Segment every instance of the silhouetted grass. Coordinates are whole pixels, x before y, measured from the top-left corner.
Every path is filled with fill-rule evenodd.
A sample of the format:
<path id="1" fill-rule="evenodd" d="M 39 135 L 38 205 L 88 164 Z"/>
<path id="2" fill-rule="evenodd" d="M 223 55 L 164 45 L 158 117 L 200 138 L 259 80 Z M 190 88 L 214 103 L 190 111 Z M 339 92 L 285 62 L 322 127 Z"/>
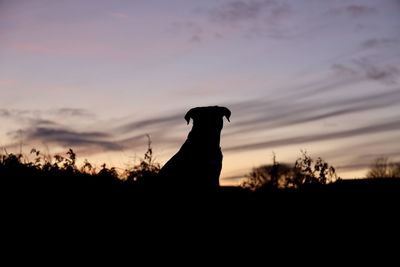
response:
<path id="1" fill-rule="evenodd" d="M 76 165 L 76 155 L 72 149 L 68 150 L 66 157 L 58 155 L 53 156 L 45 155 L 33 148 L 30 154 L 34 159 L 30 161 L 27 155 L 8 153 L 4 150 L 0 157 L 0 188 L 2 195 L 15 195 L 33 198 L 44 196 L 63 197 L 67 198 L 96 196 L 109 197 L 161 196 L 165 198 L 184 197 L 203 197 L 211 192 L 201 192 L 196 188 L 173 188 L 169 185 L 169 181 L 161 181 L 157 175 L 160 169 L 160 163 L 154 162 L 150 139 L 147 151 L 138 164 L 120 173 L 113 167 L 107 167 L 105 163 L 98 169 L 86 160 L 81 167 Z M 252 169 L 242 187 L 221 187 L 214 195 L 232 201 L 236 198 L 242 199 L 273 198 L 281 198 L 316 195 L 327 197 L 342 195 L 349 196 L 360 193 L 400 193 L 400 180 L 394 175 L 397 165 L 385 161 L 387 166 L 379 165 L 371 167 L 371 172 L 377 173 L 376 168 L 390 170 L 391 178 L 381 179 L 342 180 L 336 176 L 335 169 L 322 159 L 313 160 L 307 153 L 303 152 L 301 157 L 297 159 L 293 167 L 277 162 L 274 156 L 272 165 L 266 165 Z"/>

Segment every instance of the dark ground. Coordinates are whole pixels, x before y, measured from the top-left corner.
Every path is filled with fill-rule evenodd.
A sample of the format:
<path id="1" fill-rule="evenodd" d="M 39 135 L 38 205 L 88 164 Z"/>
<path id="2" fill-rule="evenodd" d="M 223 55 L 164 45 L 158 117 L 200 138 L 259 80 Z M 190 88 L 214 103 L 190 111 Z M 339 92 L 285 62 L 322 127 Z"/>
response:
<path id="1" fill-rule="evenodd" d="M 221 187 L 217 190 L 201 191 L 194 188 L 171 188 L 136 186 L 121 183 L 101 183 L 97 184 L 89 183 L 25 183 L 3 183 L 0 189 L 2 207 L 11 208 L 16 205 L 26 209 L 35 208 L 55 211 L 62 208 L 80 211 L 89 211 L 126 210 L 128 214 L 135 211 L 157 210 L 162 211 L 169 208 L 190 212 L 196 208 L 204 209 L 211 212 L 215 211 L 219 214 L 232 211 L 243 212 L 250 211 L 254 214 L 268 212 L 290 212 L 305 211 L 326 213 L 329 209 L 333 212 L 348 211 L 362 211 L 397 208 L 400 203 L 400 179 L 381 178 L 383 179 L 376 179 L 340 180 L 334 183 L 325 185 L 312 185 L 296 190 L 263 190 L 252 192 L 239 187 Z"/>
<path id="2" fill-rule="evenodd" d="M 377 254 L 378 249 L 389 247 L 398 243 L 399 227 L 400 179 L 376 179 L 372 180 L 344 180 L 330 185 L 309 187 L 296 191 L 278 191 L 250 192 L 238 187 L 221 187 L 218 191 L 201 192 L 194 189 L 171 190 L 130 187 L 118 184 L 106 185 L 80 184 L 79 188 L 72 184 L 59 185 L 37 184 L 16 184 L 0 187 L 1 239 L 4 254 L 8 254 L 15 263 L 28 259 L 30 263 L 38 259 L 42 262 L 64 262 L 76 258 L 80 263 L 82 257 L 92 262 L 110 256 L 112 261 L 124 258 L 130 262 L 137 260 L 140 255 L 149 263 L 164 262 L 168 259 L 180 262 L 196 262 L 207 259 L 205 264 L 210 264 L 210 260 L 220 256 L 235 261 L 239 258 L 248 264 L 253 259 L 262 264 L 306 261 L 321 264 L 332 262 L 342 263 L 341 258 L 361 260 Z M 356 253 L 361 247 L 363 252 Z"/>

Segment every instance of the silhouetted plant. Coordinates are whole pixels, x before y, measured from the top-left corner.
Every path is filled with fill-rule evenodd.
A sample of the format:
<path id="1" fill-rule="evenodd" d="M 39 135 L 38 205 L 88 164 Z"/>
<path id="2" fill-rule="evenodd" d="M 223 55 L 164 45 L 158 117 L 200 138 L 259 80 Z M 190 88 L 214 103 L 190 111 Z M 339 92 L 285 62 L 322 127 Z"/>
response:
<path id="1" fill-rule="evenodd" d="M 25 167 L 22 161 L 23 156 L 21 155 L 23 154 L 8 154 L 6 150 L 5 149 L 5 154 L 2 154 L 0 158 L 0 163 L 1 171 L 4 173 L 10 173 L 13 171 L 19 171 Z"/>
<path id="2" fill-rule="evenodd" d="M 38 149 L 32 149 L 30 154 L 34 156 L 34 160 L 28 160 L 27 156 L 24 157 L 20 154 L 8 154 L 5 150 L 5 154 L 0 154 L 0 176 L 6 178 L 5 180 L 9 185 L 22 186 L 27 185 L 37 189 L 41 188 L 43 189 L 52 186 L 56 186 L 60 188 L 70 185 L 76 188 L 88 185 L 89 180 L 91 185 L 100 183 L 104 184 L 104 181 L 120 181 L 115 168 L 108 169 L 104 164 L 98 174 L 90 163 L 86 160 L 80 171 L 76 165 L 76 153 L 71 149 L 68 150 L 67 157 L 56 155 L 52 158 L 48 156 L 43 156 Z"/>
<path id="3" fill-rule="evenodd" d="M 160 164 L 153 161 L 153 151 L 151 145 L 151 139 L 149 135 L 147 135 L 148 141 L 148 147 L 143 159 L 140 159 L 140 163 L 136 165 L 131 169 L 126 171 L 126 178 L 127 182 L 138 184 L 141 184 L 153 182 L 157 177 L 157 175 L 160 169 Z"/>
<path id="4" fill-rule="evenodd" d="M 98 174 L 97 173 L 96 179 L 100 179 L 97 182 L 109 184 L 116 183 L 118 183 L 120 180 L 118 176 L 118 172 L 116 171 L 115 167 L 107 168 L 105 163 L 101 165 L 101 169 Z"/>
<path id="5" fill-rule="evenodd" d="M 77 168 L 75 164 L 76 160 L 76 155 L 71 148 L 70 148 L 67 153 L 68 157 L 64 159 L 63 167 L 65 171 L 73 173 L 77 171 Z"/>
<path id="6" fill-rule="evenodd" d="M 374 163 L 371 167 L 367 174 L 367 178 L 400 178 L 400 162 L 392 162 L 386 157 L 380 157 L 376 159 Z"/>
<path id="7" fill-rule="evenodd" d="M 40 151 L 35 149 L 36 148 L 33 148 L 30 153 L 35 155 L 36 156 L 33 162 L 28 162 L 27 164 L 32 166 L 38 169 L 40 169 L 42 166 L 42 162 L 41 164 L 42 159 L 40 153 Z"/>
<path id="8" fill-rule="evenodd" d="M 327 163 L 321 158 L 319 156 L 315 162 L 305 151 L 301 151 L 302 153 L 302 157 L 298 158 L 295 163 L 294 170 L 294 175 L 289 180 L 288 187 L 292 187 L 297 188 L 307 185 L 316 184 L 326 184 L 331 182 L 335 182 L 338 178 L 335 168 Z"/>
<path id="9" fill-rule="evenodd" d="M 243 187 L 254 191 L 261 188 L 267 189 L 267 188 L 271 189 L 275 189 L 282 188 L 286 187 L 286 181 L 291 174 L 292 168 L 288 164 L 280 163 L 276 161 L 276 156 L 274 153 L 273 158 L 273 165 L 265 165 L 255 168 L 253 168 L 251 172 L 246 176 L 247 180 L 242 184 Z"/>
<path id="10" fill-rule="evenodd" d="M 90 174 L 94 175 L 95 173 L 95 169 L 91 163 L 86 159 L 85 158 L 84 163 L 81 167 L 80 170 L 81 173 Z"/>
<path id="11" fill-rule="evenodd" d="M 338 178 L 335 169 L 322 159 L 320 157 L 315 161 L 304 151 L 302 151 L 302 157 L 297 159 L 293 167 L 286 164 L 281 164 L 276 161 L 275 154 L 273 157 L 273 165 L 265 165 L 254 169 L 246 176 L 247 180 L 241 185 L 244 187 L 253 190 L 253 191 L 263 189 L 278 189 L 293 188 L 297 189 L 304 186 L 320 184 L 321 185 L 336 181 Z"/>

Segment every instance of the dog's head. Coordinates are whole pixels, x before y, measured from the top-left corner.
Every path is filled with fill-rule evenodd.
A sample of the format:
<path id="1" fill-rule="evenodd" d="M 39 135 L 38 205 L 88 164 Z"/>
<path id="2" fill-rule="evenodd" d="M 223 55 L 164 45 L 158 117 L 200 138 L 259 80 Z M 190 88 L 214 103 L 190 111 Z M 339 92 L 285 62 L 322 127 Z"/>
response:
<path id="1" fill-rule="evenodd" d="M 193 108 L 188 111 L 184 117 L 188 124 L 189 124 L 191 118 L 193 121 L 193 125 L 197 128 L 214 130 L 221 131 L 223 124 L 223 117 L 226 117 L 229 122 L 230 120 L 231 112 L 228 108 L 224 107 L 214 106 L 207 107 L 199 107 Z"/>

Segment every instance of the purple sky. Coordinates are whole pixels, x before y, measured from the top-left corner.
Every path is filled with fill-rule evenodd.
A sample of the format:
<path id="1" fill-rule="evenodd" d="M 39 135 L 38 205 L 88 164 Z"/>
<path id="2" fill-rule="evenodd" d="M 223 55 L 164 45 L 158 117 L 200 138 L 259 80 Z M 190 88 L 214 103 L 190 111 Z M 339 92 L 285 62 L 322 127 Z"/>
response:
<path id="1" fill-rule="evenodd" d="M 35 147 L 53 154 L 73 147 L 80 159 L 124 168 L 135 163 L 146 152 L 146 134 L 150 134 L 156 159 L 163 164 L 178 150 L 190 129 L 182 118 L 188 109 L 198 106 L 219 105 L 229 107 L 232 112 L 231 123 L 226 122 L 221 136 L 224 159 L 221 184 L 234 184 L 253 167 L 272 162 L 272 154 L 276 153 L 278 161 L 292 163 L 305 149 L 313 158 L 320 156 L 336 167 L 339 175 L 344 178 L 364 176 L 369 165 L 377 156 L 388 156 L 395 161 L 400 159 L 400 0 L 303 0 L 246 0 L 240 1 L 218 0 L 189 1 L 185 0 L 138 0 L 134 1 L 98 0 L 0 0 L 0 146 L 10 152 L 19 152 L 21 145 L 25 154 Z"/>

